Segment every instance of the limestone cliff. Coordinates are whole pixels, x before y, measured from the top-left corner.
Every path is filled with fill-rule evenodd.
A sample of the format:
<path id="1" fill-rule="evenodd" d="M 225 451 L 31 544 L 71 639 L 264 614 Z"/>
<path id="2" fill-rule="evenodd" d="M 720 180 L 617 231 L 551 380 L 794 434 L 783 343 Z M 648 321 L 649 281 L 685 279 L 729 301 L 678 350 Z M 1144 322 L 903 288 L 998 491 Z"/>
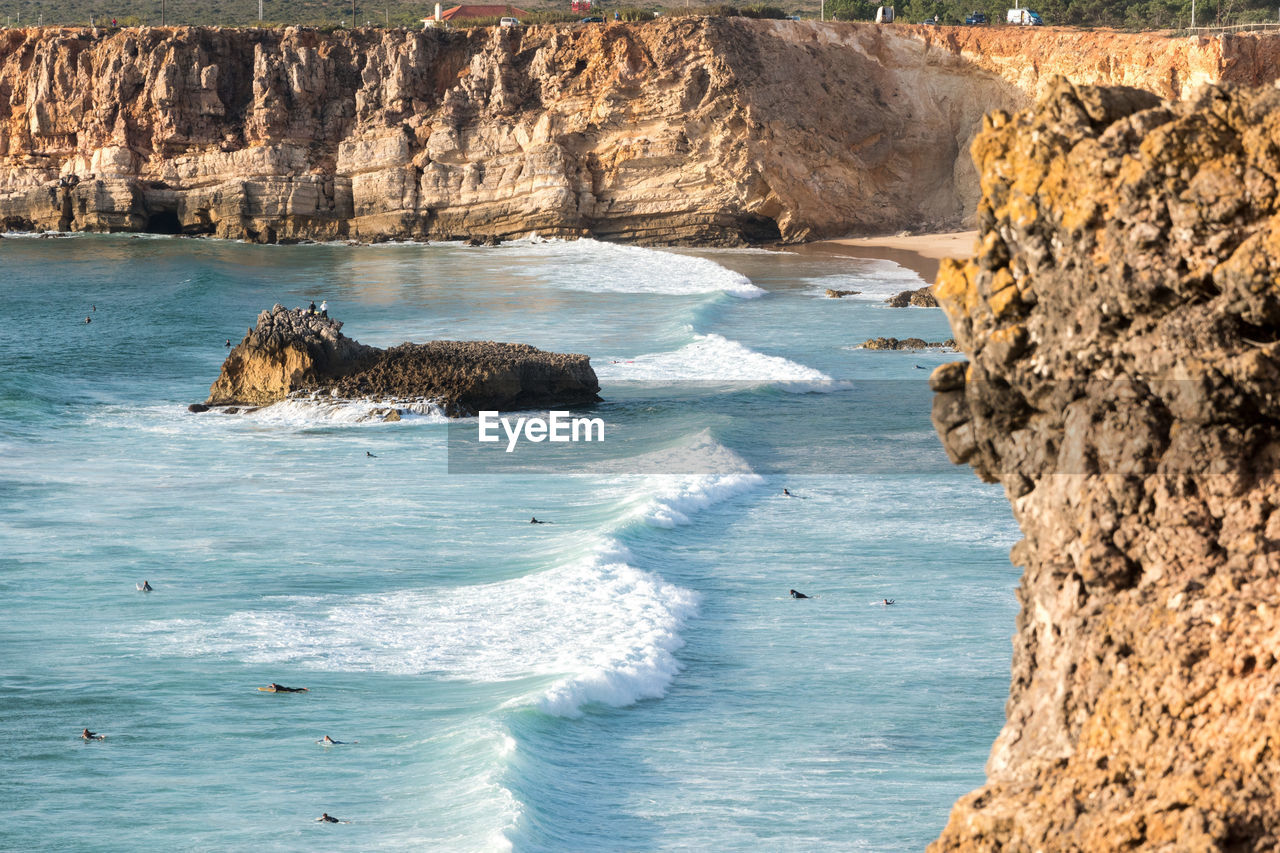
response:
<path id="1" fill-rule="evenodd" d="M 737 243 L 955 224 L 973 213 L 978 180 L 966 152 L 985 111 L 1025 107 L 1050 73 L 1064 73 L 1076 82 L 1127 82 L 1170 97 L 1201 81 L 1272 79 L 1278 38 L 1173 39 L 1163 36 L 1020 29 L 940 28 L 684 17 L 649 23 L 440 31 L 145 28 L 114 31 L 36 29 L 0 31 L 0 226 L 54 229 L 177 232 L 259 240 L 422 238 L 580 234 L 651 243 Z"/>
<path id="2" fill-rule="evenodd" d="M 934 421 L 952 458 L 1003 484 L 1025 537 L 1011 552 L 1023 573 L 1007 720 L 989 758 L 987 785 L 960 800 L 934 850 L 1274 850 L 1280 841 L 1280 620 L 1280 268 L 1280 90 L 1208 86 L 1178 104 L 1135 89 L 1078 87 L 1059 79 L 1034 110 L 992 116 L 972 149 L 982 177 L 979 255 L 967 263 L 945 262 L 935 288 L 969 362 L 940 367 L 933 376 Z"/>
<path id="3" fill-rule="evenodd" d="M 407 343 L 385 350 L 359 344 L 341 333 L 342 322 L 321 315 L 277 305 L 259 315 L 257 323 L 227 357 L 205 405 L 267 405 L 297 392 L 324 393 L 345 398 L 420 399 L 435 402 L 449 415 L 467 415 L 483 409 L 500 410 L 588 403 L 598 400 L 599 383 L 586 355 L 549 353 L 527 345 L 476 341 L 435 341 L 422 344 Z"/>

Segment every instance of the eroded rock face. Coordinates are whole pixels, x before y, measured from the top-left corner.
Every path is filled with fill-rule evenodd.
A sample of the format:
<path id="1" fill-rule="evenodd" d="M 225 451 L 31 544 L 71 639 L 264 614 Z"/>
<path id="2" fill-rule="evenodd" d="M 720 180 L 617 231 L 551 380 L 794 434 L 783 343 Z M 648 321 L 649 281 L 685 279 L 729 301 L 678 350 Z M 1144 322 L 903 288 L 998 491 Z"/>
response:
<path id="1" fill-rule="evenodd" d="M 1280 90 L 1206 87 L 1179 104 L 1133 89 L 1076 87 L 1061 79 L 1033 111 L 993 115 L 972 148 L 982 179 L 980 255 L 966 263 L 944 262 L 935 290 L 969 359 L 934 372 L 934 422 L 951 457 L 1004 486 L 1024 535 L 1011 557 L 1024 568 L 1007 721 L 990 754 L 987 786 L 959 800 L 934 850 L 1272 850 L 1280 843 L 1280 619 L 1280 314 L 1280 232 L 1276 179 L 1280 171 Z"/>
<path id="2" fill-rule="evenodd" d="M 0 227 L 203 234 L 256 241 L 505 238 L 538 233 L 654 243 L 735 244 L 958 225 L 973 213 L 978 179 L 966 151 L 987 110 L 1023 108 L 1055 70 L 1078 82 L 1123 82 L 1175 97 L 1199 80 L 1275 78 L 1280 37 L 1172 39 L 1163 34 L 1103 34 L 1009 28 L 945 28 L 685 17 L 594 27 L 549 26 L 442 31 L 171 28 L 130 28 L 105 34 L 89 29 L 0 30 Z"/>
<path id="3" fill-rule="evenodd" d="M 297 392 L 329 394 L 343 398 L 416 399 L 434 401 L 452 416 L 468 415 L 483 409 L 504 410 L 597 402 L 600 385 L 586 355 L 546 352 L 527 345 L 484 341 L 435 341 L 422 344 L 407 343 L 386 350 L 365 346 L 341 334 L 339 321 L 300 309 L 287 309 L 279 304 L 259 315 L 256 327 L 232 350 L 210 392 L 206 405 L 268 405 Z M 388 420 L 400 418 L 394 408 L 383 413 Z"/>
<path id="4" fill-rule="evenodd" d="M 264 405 L 279 401 L 294 391 L 306 388 L 315 388 L 371 365 L 380 351 L 359 344 L 341 334 L 342 322 L 321 315 L 276 304 L 272 309 L 261 313 L 256 324 L 227 356 L 220 375 L 211 388 L 206 405 Z"/>

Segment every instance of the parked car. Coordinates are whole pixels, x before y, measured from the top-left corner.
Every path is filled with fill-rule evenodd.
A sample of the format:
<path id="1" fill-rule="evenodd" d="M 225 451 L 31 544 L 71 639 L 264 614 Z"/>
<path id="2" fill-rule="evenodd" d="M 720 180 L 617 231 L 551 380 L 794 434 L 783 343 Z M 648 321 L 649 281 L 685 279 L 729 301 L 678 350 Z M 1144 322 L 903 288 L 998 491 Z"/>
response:
<path id="1" fill-rule="evenodd" d="M 975 11 L 965 18 L 965 25 L 984 25 L 988 24 L 988 17 L 983 13 L 977 12 Z"/>
<path id="2" fill-rule="evenodd" d="M 583 18 L 579 21 L 580 24 L 599 23 L 603 23 L 604 21 L 603 17 L 595 16 L 592 16 Z"/>
<path id="3" fill-rule="evenodd" d="M 516 27 L 520 26 L 520 21 L 514 17 L 502 17 L 499 22 L 499 27 Z"/>

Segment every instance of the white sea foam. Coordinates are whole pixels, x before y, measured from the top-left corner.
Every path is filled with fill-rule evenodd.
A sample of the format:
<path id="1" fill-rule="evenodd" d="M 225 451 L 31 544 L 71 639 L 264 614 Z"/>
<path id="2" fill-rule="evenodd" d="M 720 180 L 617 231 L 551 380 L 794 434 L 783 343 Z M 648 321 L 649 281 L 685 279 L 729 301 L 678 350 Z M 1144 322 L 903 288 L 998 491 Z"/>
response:
<path id="1" fill-rule="evenodd" d="M 331 426 L 380 426 L 388 423 L 372 412 L 377 409 L 399 408 L 402 420 L 395 424 L 413 425 L 451 422 L 437 405 L 421 401 L 406 402 L 320 398 L 313 399 L 291 398 L 259 409 L 227 415 L 217 408 L 202 414 L 192 414 L 179 404 L 139 406 L 106 406 L 88 415 L 88 423 L 107 428 L 120 428 L 159 435 L 189 435 L 194 431 L 218 432 L 267 427 L 294 430 Z"/>
<path id="2" fill-rule="evenodd" d="M 692 515 L 753 490 L 765 482 L 763 478 L 752 471 L 747 461 L 715 440 L 707 430 L 688 437 L 673 447 L 640 458 L 641 470 L 695 470 L 703 473 L 682 476 L 667 474 L 645 477 L 645 489 L 634 491 L 624 505 L 624 520 L 641 522 L 656 527 L 671 528 L 690 524 Z M 696 464 L 686 468 L 688 458 L 699 460 Z"/>
<path id="3" fill-rule="evenodd" d="M 331 425 L 374 425 L 386 423 L 375 411 L 396 408 L 401 412 L 401 422 L 446 423 L 450 421 L 438 405 L 423 401 L 403 402 L 365 399 L 355 400 L 317 396 L 308 398 L 291 398 L 239 415 L 256 423 L 284 427 L 300 428 Z"/>
<path id="4" fill-rule="evenodd" d="M 846 390 L 850 385 L 834 380 L 825 373 L 782 357 L 764 354 L 717 334 L 698 334 L 693 341 L 677 350 L 641 355 L 629 360 L 599 361 L 593 365 L 599 378 L 605 382 L 612 380 L 663 381 L 694 381 L 778 383 L 783 389 L 800 392 Z"/>
<path id="5" fill-rule="evenodd" d="M 569 290 L 596 292 L 690 295 L 719 292 L 740 298 L 758 298 L 767 292 L 752 283 L 749 278 L 705 258 L 653 249 L 581 239 L 572 241 L 549 241 L 530 246 L 531 250 L 554 261 L 554 285 Z M 534 270 L 530 275 L 545 274 Z"/>
<path id="6" fill-rule="evenodd" d="M 654 526 L 667 528 L 691 524 L 690 515 L 714 505 L 753 490 L 765 482 L 759 475 L 749 472 L 734 473 L 708 475 L 686 478 L 655 478 L 663 481 L 654 497 L 645 504 L 642 511 L 645 521 Z"/>
<path id="7" fill-rule="evenodd" d="M 826 289 L 859 291 L 858 294 L 842 297 L 840 301 L 860 302 L 880 302 L 905 290 L 915 290 L 928 284 L 915 272 L 890 261 L 868 259 L 857 263 L 858 269 L 833 275 L 826 275 L 802 280 L 807 286 L 804 291 L 807 295 L 827 299 Z"/>
<path id="8" fill-rule="evenodd" d="M 190 656 L 224 656 L 251 663 L 284 664 L 325 670 L 428 674 L 490 683 L 540 675 L 555 681 L 537 695 L 512 698 L 514 704 L 532 703 L 550 715 L 575 716 L 590 702 L 622 707 L 644 699 L 662 697 L 681 666 L 674 655 L 683 645 L 682 628 L 697 612 L 699 594 L 637 567 L 630 551 L 615 536 L 603 536 L 588 553 L 549 569 L 510 580 L 449 589 L 411 590 L 354 596 L 289 596 L 272 599 L 267 609 L 238 611 L 215 621 L 182 619 L 150 622 L 137 629 L 160 651 Z M 643 485 L 623 507 L 622 527 L 633 521 L 658 527 L 686 526 L 697 512 L 753 490 L 765 481 L 748 470 L 700 476 L 639 478 Z"/>
<path id="9" fill-rule="evenodd" d="M 679 630 L 697 608 L 697 595 L 628 564 L 626 549 L 608 539 L 595 552 L 563 566 L 508 581 L 449 590 L 408 591 L 350 597 L 287 597 L 272 609 L 237 612 L 212 623 L 179 620 L 151 623 L 146 629 L 165 650 L 193 656 L 229 656 L 253 663 L 289 664 L 318 669 L 440 675 L 477 681 L 499 681 L 540 674 L 561 677 L 536 702 L 549 713 L 575 716 L 588 701 L 621 706 L 662 695 L 678 668 L 673 652 L 683 644 Z"/>

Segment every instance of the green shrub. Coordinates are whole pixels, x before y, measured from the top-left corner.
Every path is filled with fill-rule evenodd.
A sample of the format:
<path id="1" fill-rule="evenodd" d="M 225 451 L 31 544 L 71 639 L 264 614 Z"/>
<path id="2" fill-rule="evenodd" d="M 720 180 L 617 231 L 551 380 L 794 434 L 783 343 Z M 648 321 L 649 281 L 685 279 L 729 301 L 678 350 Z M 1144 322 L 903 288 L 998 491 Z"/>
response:
<path id="1" fill-rule="evenodd" d="M 635 7 L 623 7 L 612 9 L 622 21 L 632 22 L 647 21 L 654 19 L 654 13 L 648 10 Z"/>
<path id="2" fill-rule="evenodd" d="M 662 9 L 661 16 L 666 17 L 704 16 L 725 17 L 732 17 L 739 16 L 739 11 L 736 7 L 725 4 L 717 4 L 698 7 L 676 7 Z"/>
<path id="3" fill-rule="evenodd" d="M 789 18 L 787 14 L 782 8 L 761 4 L 746 6 L 740 9 L 739 13 L 742 17 L 761 19 L 784 19 Z"/>
<path id="4" fill-rule="evenodd" d="M 548 10 L 529 12 L 530 13 L 518 19 L 525 25 L 565 23 L 575 22 L 584 17 L 584 13 L 577 13 Z"/>

